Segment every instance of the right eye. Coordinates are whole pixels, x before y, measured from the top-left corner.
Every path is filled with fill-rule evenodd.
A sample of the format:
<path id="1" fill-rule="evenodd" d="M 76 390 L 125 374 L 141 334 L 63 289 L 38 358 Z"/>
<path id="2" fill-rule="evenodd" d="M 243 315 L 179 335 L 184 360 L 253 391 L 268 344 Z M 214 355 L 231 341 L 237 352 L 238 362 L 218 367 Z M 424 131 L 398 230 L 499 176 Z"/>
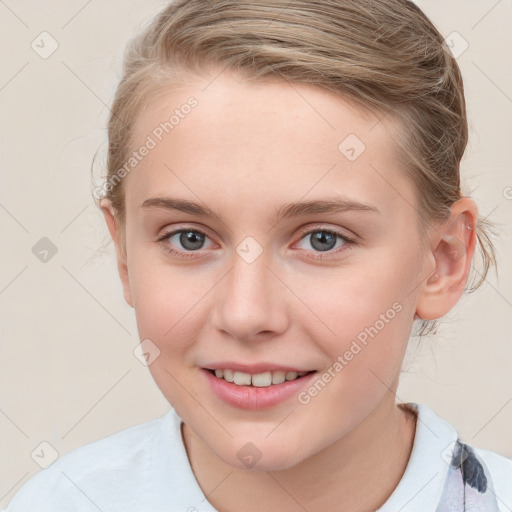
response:
<path id="1" fill-rule="evenodd" d="M 196 252 L 203 248 L 205 241 L 209 239 L 206 233 L 196 228 L 183 228 L 174 229 L 161 236 L 157 241 L 163 244 L 164 250 L 172 254 L 183 257 L 189 257 L 194 256 L 190 253 Z"/>

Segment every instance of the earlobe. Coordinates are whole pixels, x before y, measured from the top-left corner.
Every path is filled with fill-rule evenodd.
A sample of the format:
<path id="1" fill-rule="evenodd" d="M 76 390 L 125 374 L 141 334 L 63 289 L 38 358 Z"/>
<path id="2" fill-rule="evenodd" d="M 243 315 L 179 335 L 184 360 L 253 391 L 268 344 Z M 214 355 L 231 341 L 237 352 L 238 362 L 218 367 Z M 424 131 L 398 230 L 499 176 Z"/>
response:
<path id="1" fill-rule="evenodd" d="M 435 265 L 421 287 L 418 298 L 416 314 L 424 320 L 434 320 L 440 318 L 449 312 L 455 305 L 463 294 L 466 284 L 476 243 L 475 223 L 478 216 L 478 212 L 475 202 L 469 198 L 462 198 L 452 205 L 450 219 L 433 230 L 431 237 L 432 247 L 430 257 L 434 259 Z"/>
<path id="2" fill-rule="evenodd" d="M 121 231 L 122 227 L 119 224 L 113 207 L 111 203 L 108 199 L 102 199 L 100 205 L 111 237 L 115 245 L 118 270 L 123 288 L 124 297 L 127 303 L 133 308 L 133 303 L 130 286 L 126 254 L 124 248 L 123 235 Z"/>

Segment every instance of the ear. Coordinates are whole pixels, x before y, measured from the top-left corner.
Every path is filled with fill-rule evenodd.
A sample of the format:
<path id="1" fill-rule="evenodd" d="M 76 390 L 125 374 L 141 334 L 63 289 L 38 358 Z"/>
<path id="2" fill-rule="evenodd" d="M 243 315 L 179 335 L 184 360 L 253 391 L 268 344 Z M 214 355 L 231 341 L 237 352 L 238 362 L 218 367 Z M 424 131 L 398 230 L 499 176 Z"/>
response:
<path id="1" fill-rule="evenodd" d="M 427 280 L 421 285 L 418 297 L 416 315 L 423 320 L 434 320 L 442 317 L 454 307 L 464 292 L 476 244 L 476 238 L 475 227 L 478 216 L 478 208 L 472 199 L 464 197 L 454 203 L 451 207 L 451 216 L 445 223 L 435 226 L 430 235 L 430 250 L 426 257 L 435 263 L 430 265 L 431 271 Z"/>
<path id="2" fill-rule="evenodd" d="M 127 258 L 124 243 L 125 238 L 121 231 L 122 227 L 120 226 L 113 207 L 110 200 L 106 199 L 102 199 L 100 205 L 106 221 L 109 232 L 116 248 L 117 260 L 117 265 L 123 288 L 124 297 L 127 303 L 133 308 L 133 303 L 129 281 L 129 277 L 127 263 Z"/>

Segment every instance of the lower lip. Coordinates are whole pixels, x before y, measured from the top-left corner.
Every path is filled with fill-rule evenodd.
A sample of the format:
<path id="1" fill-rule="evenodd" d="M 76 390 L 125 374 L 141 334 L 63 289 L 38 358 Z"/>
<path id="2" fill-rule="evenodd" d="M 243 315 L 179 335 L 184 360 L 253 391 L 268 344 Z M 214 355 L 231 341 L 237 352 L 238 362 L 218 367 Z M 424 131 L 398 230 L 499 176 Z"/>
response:
<path id="1" fill-rule="evenodd" d="M 225 381 L 224 379 L 218 378 L 206 369 L 202 369 L 211 387 L 218 397 L 230 405 L 243 409 L 250 410 L 258 410 L 272 407 L 297 394 L 314 378 L 316 372 L 308 374 L 300 378 L 290 381 L 286 381 L 281 384 L 266 386 L 268 387 L 241 386 Z"/>

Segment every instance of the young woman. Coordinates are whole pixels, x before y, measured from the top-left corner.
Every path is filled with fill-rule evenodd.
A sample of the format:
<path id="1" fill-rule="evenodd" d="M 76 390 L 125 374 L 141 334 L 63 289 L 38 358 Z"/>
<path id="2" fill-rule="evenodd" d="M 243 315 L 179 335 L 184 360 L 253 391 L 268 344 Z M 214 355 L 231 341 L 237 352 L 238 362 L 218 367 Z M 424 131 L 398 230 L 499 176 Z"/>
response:
<path id="1" fill-rule="evenodd" d="M 95 191 L 115 245 L 125 300 L 134 308 L 143 352 L 153 377 L 173 409 L 162 419 L 136 426 L 71 452 L 29 481 L 13 499 L 7 511 L 260 511 L 415 512 L 504 511 L 512 508 L 512 460 L 462 443 L 453 427 L 424 405 L 395 401 L 402 362 L 414 322 L 425 332 L 454 307 L 467 287 L 474 250 L 480 246 L 486 269 L 494 262 L 493 249 L 474 200 L 461 194 L 459 167 L 468 136 L 463 85 L 458 65 L 435 27 L 414 3 L 402 0 L 295 1 L 181 0 L 166 7 L 130 45 L 109 121 L 108 177 L 102 189 Z"/>

